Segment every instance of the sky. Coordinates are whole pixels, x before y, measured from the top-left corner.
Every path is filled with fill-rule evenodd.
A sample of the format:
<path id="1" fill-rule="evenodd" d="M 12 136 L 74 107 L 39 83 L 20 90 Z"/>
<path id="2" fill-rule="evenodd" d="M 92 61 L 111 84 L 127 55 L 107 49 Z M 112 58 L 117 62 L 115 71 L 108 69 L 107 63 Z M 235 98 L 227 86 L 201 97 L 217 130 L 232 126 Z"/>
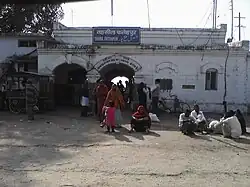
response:
<path id="1" fill-rule="evenodd" d="M 147 7 L 147 0 L 114 0 L 114 11 L 113 22 L 111 15 L 111 0 L 98 0 L 90 2 L 79 2 L 63 4 L 63 7 L 65 15 L 61 23 L 67 26 L 82 27 L 107 26 L 130 26 L 149 27 Z M 150 22 L 151 27 L 160 28 L 207 28 L 212 27 L 212 4 L 213 0 L 149 0 Z M 234 10 L 235 18 L 241 11 L 241 16 L 246 18 L 241 20 L 242 25 L 247 27 L 242 29 L 241 35 L 243 40 L 250 40 L 250 0 L 234 0 Z M 218 27 L 221 23 L 228 24 L 228 30 L 227 37 L 230 37 L 231 33 L 231 21 L 230 0 L 218 0 L 217 23 Z M 234 38 L 238 41 L 238 28 L 234 27 Z M 238 25 L 238 19 L 234 19 L 234 26 Z"/>

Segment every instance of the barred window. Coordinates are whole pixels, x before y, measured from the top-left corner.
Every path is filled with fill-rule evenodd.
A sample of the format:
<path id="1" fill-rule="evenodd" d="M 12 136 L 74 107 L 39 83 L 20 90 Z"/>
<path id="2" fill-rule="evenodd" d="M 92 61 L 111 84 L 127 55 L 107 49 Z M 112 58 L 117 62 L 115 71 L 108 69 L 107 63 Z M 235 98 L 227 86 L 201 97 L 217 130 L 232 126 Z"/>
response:
<path id="1" fill-rule="evenodd" d="M 18 47 L 36 47 L 36 40 L 19 40 L 18 43 Z"/>
<path id="2" fill-rule="evenodd" d="M 206 72 L 205 79 L 205 90 L 217 90 L 218 86 L 218 70 L 213 68 L 210 68 L 212 69 L 208 69 Z"/>
<path id="3" fill-rule="evenodd" d="M 168 91 L 173 89 L 173 80 L 171 79 L 160 79 L 160 89 L 163 90 L 168 90 Z"/>

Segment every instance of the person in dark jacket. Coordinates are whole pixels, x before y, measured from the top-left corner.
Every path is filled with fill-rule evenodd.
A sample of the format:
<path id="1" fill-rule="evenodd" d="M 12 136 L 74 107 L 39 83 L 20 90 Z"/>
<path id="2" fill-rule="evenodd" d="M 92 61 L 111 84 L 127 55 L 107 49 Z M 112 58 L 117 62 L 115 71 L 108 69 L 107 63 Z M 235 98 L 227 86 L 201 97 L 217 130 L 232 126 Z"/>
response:
<path id="1" fill-rule="evenodd" d="M 141 82 L 138 87 L 138 93 L 139 105 L 142 105 L 147 111 L 147 95 L 145 85 L 143 82 Z"/>
<path id="2" fill-rule="evenodd" d="M 152 104 L 152 113 L 156 114 L 158 116 L 159 114 L 158 109 L 158 105 L 160 94 L 160 79 L 156 79 L 155 82 L 155 86 L 154 86 L 152 90 L 151 88 Z"/>
<path id="3" fill-rule="evenodd" d="M 81 106 L 81 115 L 82 117 L 86 117 L 88 116 L 89 100 L 89 95 L 88 82 L 86 81 L 82 86 L 81 90 L 80 91 L 80 98 L 81 96 L 80 100 L 81 104 L 80 102 Z"/>
<path id="4" fill-rule="evenodd" d="M 28 79 L 25 86 L 26 88 L 26 107 L 28 118 L 29 121 L 34 120 L 34 109 L 37 108 L 36 106 L 38 99 L 38 93 L 36 89 L 32 83 L 33 82 L 29 79 Z"/>
<path id="5" fill-rule="evenodd" d="M 235 113 L 235 115 L 238 119 L 238 120 L 240 123 L 242 131 L 242 134 L 246 134 L 247 133 L 246 126 L 246 122 L 243 115 L 239 109 L 237 109 Z"/>

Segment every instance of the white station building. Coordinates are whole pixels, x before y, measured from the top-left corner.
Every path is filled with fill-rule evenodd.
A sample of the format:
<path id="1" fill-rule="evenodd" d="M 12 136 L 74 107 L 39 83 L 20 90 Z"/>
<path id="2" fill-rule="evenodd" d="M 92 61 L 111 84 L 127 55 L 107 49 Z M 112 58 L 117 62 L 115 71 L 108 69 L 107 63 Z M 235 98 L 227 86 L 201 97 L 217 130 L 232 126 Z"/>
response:
<path id="1" fill-rule="evenodd" d="M 163 96 L 175 95 L 182 101 L 192 105 L 196 103 L 199 104 L 203 111 L 212 112 L 222 112 L 224 99 L 228 102 L 228 107 L 234 109 L 239 108 L 246 112 L 250 101 L 250 81 L 248 78 L 250 71 L 250 64 L 249 42 L 245 41 L 239 42 L 235 45 L 229 47 L 225 42 L 226 39 L 227 25 L 223 24 L 218 29 L 170 28 L 153 28 L 105 27 L 83 28 L 67 27 L 59 23 L 55 23 L 53 35 L 57 43 L 49 44 L 42 42 L 38 42 L 38 73 L 55 74 L 55 84 L 67 84 L 68 79 L 67 75 L 69 70 L 73 70 L 80 69 L 84 70 L 89 81 L 94 83 L 100 77 L 111 80 L 117 76 L 134 77 L 136 83 L 144 82 L 149 86 L 153 85 L 155 79 L 161 79 L 164 87 L 166 91 L 162 91 Z M 54 73 L 62 66 L 60 73 Z"/>

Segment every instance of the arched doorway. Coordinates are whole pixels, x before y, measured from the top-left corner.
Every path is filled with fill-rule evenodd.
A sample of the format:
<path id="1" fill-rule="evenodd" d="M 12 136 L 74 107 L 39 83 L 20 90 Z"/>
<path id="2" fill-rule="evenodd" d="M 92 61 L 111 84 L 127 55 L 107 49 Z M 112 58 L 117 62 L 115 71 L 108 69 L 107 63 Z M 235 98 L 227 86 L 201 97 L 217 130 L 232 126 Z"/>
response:
<path id="1" fill-rule="evenodd" d="M 79 98 L 78 91 L 83 83 L 85 82 L 86 78 L 86 69 L 81 66 L 77 64 L 71 63 L 73 64 L 64 63 L 59 65 L 53 70 L 53 72 L 55 76 L 55 101 L 56 105 L 69 105 L 67 106 L 79 105 Z"/>
<path id="2" fill-rule="evenodd" d="M 110 82 L 116 77 L 125 77 L 129 79 L 133 78 L 134 74 L 135 76 L 135 71 L 130 66 L 123 64 L 117 64 L 113 63 L 115 64 L 110 64 L 102 68 L 100 72 L 101 77 L 105 80 L 106 84 L 110 87 L 112 83 Z"/>
<path id="3" fill-rule="evenodd" d="M 120 54 L 113 54 L 115 55 L 108 56 L 99 61 L 95 66 L 97 71 L 100 73 L 101 77 L 107 81 L 108 85 L 110 85 L 111 80 L 116 77 L 120 76 L 121 77 L 123 76 L 128 78 L 129 79 L 130 79 L 136 74 L 134 73 L 140 71 L 142 67 L 141 66 L 139 63 L 132 58 L 127 56 L 124 56 Z"/>

